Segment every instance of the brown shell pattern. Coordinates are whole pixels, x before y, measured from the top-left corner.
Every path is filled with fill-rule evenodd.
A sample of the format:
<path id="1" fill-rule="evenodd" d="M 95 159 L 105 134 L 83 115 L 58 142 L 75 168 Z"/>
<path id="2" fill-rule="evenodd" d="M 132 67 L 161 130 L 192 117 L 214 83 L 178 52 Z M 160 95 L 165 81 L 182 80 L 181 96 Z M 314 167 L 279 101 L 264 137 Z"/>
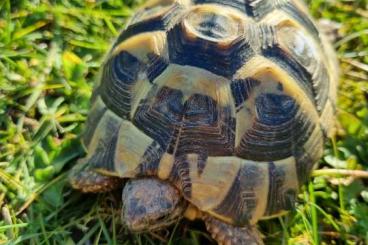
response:
<path id="1" fill-rule="evenodd" d="M 128 26 L 117 39 L 103 67 L 101 79 L 95 89 L 84 142 L 88 150 L 86 161 L 104 174 L 126 178 L 145 176 L 156 176 L 173 184 L 181 191 L 185 198 L 200 209 L 224 221 L 237 225 L 252 224 L 261 218 L 275 215 L 292 208 L 298 188 L 306 181 L 313 166 L 321 156 L 325 138 L 333 133 L 333 121 L 335 112 L 337 69 L 331 48 L 318 31 L 302 3 L 296 0 L 155 0 L 147 3 L 131 20 Z"/>

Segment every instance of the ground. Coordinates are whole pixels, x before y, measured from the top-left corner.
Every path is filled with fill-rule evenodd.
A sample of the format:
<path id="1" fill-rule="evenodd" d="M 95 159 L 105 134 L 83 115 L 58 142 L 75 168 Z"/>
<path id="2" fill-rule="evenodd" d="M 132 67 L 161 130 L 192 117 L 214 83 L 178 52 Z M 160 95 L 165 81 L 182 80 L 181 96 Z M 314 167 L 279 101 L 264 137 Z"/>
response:
<path id="1" fill-rule="evenodd" d="M 120 191 L 97 195 L 84 195 L 71 190 L 66 180 L 67 173 L 77 157 L 83 154 L 78 138 L 87 114 L 92 85 L 104 54 L 139 2 L 132 0 L 1 0 L 0 5 L 0 205 L 1 209 L 0 228 L 0 244 L 206 244 L 213 242 L 206 233 L 202 223 L 181 222 L 164 232 L 139 235 L 130 235 L 121 225 L 119 213 Z M 323 18 L 339 23 L 339 36 L 335 43 L 341 64 L 341 75 L 338 116 L 340 124 L 338 135 L 327 144 L 325 154 L 309 185 L 305 187 L 299 196 L 296 210 L 284 217 L 260 222 L 259 226 L 266 239 L 266 244 L 368 244 L 368 187 L 367 172 L 359 170 L 368 170 L 368 0 L 309 0 L 309 6 L 314 16 L 319 19 Z M 349 170 L 343 176 L 335 169 Z"/>

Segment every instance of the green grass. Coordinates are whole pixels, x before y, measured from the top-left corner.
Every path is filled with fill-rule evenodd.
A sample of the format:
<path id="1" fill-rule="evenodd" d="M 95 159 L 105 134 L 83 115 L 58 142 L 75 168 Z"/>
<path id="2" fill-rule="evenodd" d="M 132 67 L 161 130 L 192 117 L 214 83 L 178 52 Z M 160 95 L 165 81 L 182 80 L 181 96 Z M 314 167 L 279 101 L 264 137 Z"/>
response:
<path id="1" fill-rule="evenodd" d="M 92 85 L 104 55 L 112 40 L 116 37 L 139 2 L 135 1 L 106 0 L 102 1 L 86 0 L 0 0 L 0 208 L 0 244 L 168 244 L 208 244 L 210 240 L 201 222 L 191 223 L 184 221 L 168 230 L 153 234 L 130 235 L 121 224 L 119 213 L 120 191 L 98 195 L 83 195 L 70 189 L 66 179 L 67 172 L 83 152 L 79 144 L 79 136 L 88 111 Z M 368 181 L 353 174 L 365 175 L 368 167 L 368 0 L 332 0 L 328 1 L 310 0 L 309 5 L 316 18 L 326 18 L 341 23 L 340 37 L 336 44 L 341 64 L 342 77 L 339 92 L 339 114 L 340 128 L 337 137 L 326 146 L 325 157 L 321 161 L 320 168 L 351 170 L 361 170 L 344 175 L 317 170 L 309 185 L 305 187 L 299 196 L 296 210 L 283 217 L 260 222 L 259 226 L 266 238 L 266 244 L 368 244 Z"/>

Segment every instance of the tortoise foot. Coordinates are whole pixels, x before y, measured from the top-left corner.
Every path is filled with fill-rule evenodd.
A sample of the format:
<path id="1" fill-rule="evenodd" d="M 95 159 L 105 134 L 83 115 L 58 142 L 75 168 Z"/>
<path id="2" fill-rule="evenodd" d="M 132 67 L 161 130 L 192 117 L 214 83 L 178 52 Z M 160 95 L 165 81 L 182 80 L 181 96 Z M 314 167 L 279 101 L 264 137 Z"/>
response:
<path id="1" fill-rule="evenodd" d="M 262 245 L 264 244 L 257 229 L 253 226 L 241 227 L 236 227 L 232 225 L 227 224 L 212 217 L 205 217 L 204 219 L 207 229 L 210 233 L 212 237 L 216 240 L 219 245 Z"/>
<path id="2" fill-rule="evenodd" d="M 80 162 L 75 166 L 74 166 L 68 176 L 70 184 L 72 185 L 72 187 L 86 193 L 91 192 L 105 192 L 110 191 L 117 188 L 121 186 L 122 179 L 115 177 L 105 176 L 96 172 L 88 167 L 88 164 Z"/>

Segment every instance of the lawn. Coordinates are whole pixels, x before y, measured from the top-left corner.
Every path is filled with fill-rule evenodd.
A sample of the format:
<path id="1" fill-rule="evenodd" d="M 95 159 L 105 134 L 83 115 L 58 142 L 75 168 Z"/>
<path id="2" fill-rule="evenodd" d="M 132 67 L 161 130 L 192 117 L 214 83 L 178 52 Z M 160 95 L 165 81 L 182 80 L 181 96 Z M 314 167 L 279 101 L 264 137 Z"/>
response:
<path id="1" fill-rule="evenodd" d="M 0 0 L 0 212 L 0 244 L 208 244 L 213 243 L 205 231 L 202 223 L 183 221 L 165 231 L 139 235 L 129 234 L 121 224 L 119 211 L 121 191 L 97 195 L 83 195 L 70 189 L 66 176 L 75 159 L 84 154 L 78 140 L 88 111 L 92 87 L 105 53 L 141 1 L 126 0 Z M 334 44 L 341 63 L 341 78 L 339 92 L 339 124 L 338 135 L 326 145 L 325 155 L 310 182 L 300 193 L 295 211 L 283 217 L 260 222 L 259 226 L 266 239 L 266 244 L 368 244 L 368 132 L 368 0 L 309 0 L 308 4 L 315 18 L 331 20 L 339 24 L 338 37 Z"/>

